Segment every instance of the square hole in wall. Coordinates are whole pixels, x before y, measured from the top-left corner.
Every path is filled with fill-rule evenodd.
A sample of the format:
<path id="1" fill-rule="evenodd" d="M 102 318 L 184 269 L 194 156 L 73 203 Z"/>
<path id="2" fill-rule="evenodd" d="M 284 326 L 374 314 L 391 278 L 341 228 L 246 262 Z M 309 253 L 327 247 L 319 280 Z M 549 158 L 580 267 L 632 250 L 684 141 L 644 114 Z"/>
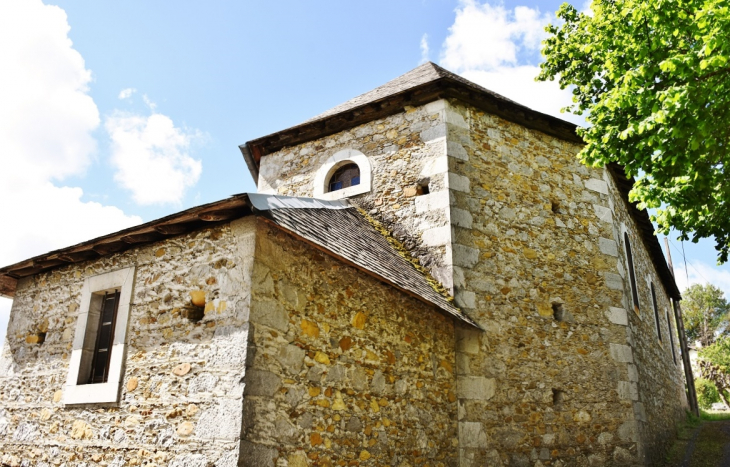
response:
<path id="1" fill-rule="evenodd" d="M 552 306 L 553 314 L 553 318 L 557 321 L 561 322 L 565 320 L 565 314 L 562 303 L 553 303 Z"/>
<path id="2" fill-rule="evenodd" d="M 551 211 L 555 214 L 562 214 L 561 205 L 560 207 L 560 202 L 556 200 L 551 200 Z"/>
<path id="3" fill-rule="evenodd" d="M 560 406 L 563 402 L 565 399 L 565 393 L 563 390 L 557 389 L 552 389 L 553 397 L 553 406 Z"/>
<path id="4" fill-rule="evenodd" d="M 430 187 L 429 189 L 430 179 L 426 178 L 427 179 L 422 179 L 418 181 L 416 189 L 416 194 L 417 196 L 426 195 L 430 193 Z"/>

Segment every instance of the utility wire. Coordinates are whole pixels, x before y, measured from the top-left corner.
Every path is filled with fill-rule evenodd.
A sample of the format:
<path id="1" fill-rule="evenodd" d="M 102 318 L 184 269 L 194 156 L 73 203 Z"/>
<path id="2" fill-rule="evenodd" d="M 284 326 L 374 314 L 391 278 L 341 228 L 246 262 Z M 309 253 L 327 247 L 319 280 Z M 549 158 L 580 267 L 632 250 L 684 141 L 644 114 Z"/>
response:
<path id="1" fill-rule="evenodd" d="M 674 247 L 678 254 L 682 254 L 685 263 L 685 267 L 688 286 L 689 285 L 688 272 L 687 268 L 688 264 L 685 258 L 683 244 L 680 252 L 680 247 L 676 246 L 676 244 L 669 238 L 670 245 Z M 692 267 L 694 272 L 708 283 L 712 283 L 708 279 L 703 276 L 698 269 L 694 267 L 690 262 L 688 267 Z"/>
<path id="2" fill-rule="evenodd" d="M 689 282 L 688 276 L 687 263 L 684 248 L 683 244 L 683 240 L 681 240 L 682 252 L 683 257 L 685 266 L 685 269 L 687 282 Z"/>

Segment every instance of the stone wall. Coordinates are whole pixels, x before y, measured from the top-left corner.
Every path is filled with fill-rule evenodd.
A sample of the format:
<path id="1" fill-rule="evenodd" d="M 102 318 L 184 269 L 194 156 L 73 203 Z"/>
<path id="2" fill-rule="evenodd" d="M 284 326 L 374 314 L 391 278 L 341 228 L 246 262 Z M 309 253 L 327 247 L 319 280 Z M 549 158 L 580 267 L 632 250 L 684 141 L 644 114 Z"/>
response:
<path id="1" fill-rule="evenodd" d="M 358 270 L 337 261 L 275 228 L 262 224 L 258 229 L 252 285 L 251 331 L 245 400 L 241 466 L 421 465 L 451 466 L 456 464 L 457 433 L 453 319 Z"/>
<path id="2" fill-rule="evenodd" d="M 20 281 L 14 301 L 0 368 L 0 463 L 13 466 L 84 465 L 165 465 L 181 467 L 235 466 L 238 458 L 249 307 L 249 290 L 253 247 L 251 226 L 242 222 L 211 228 L 79 265 L 69 266 Z M 61 403 L 79 309 L 82 285 L 87 277 L 131 266 L 137 266 L 127 334 L 128 349 L 120 404 L 116 405 L 65 406 Z M 183 307 L 190 303 L 189 290 L 203 289 L 208 297 L 203 319 L 195 323 L 182 316 Z M 38 345 L 32 337 L 40 329 L 46 330 L 45 341 Z"/>
<path id="3" fill-rule="evenodd" d="M 457 356 L 458 380 L 488 377 L 496 389 L 488 400 L 460 399 L 461 423 L 477 424 L 484 433 L 481 444 L 469 446 L 461 444 L 462 465 L 623 465 L 634 461 L 638 450 L 632 403 L 623 397 L 618 381 L 630 378 L 625 364 L 613 353 L 626 347 L 625 326 L 618 322 L 623 293 L 610 282 L 616 271 L 612 223 L 601 171 L 585 168 L 574 158 L 580 147 L 520 126 L 453 101 L 451 108 L 462 117 L 463 124 L 450 129 L 467 156 L 448 160 L 451 172 L 469 181 L 452 190 L 452 208 L 470 212 L 471 221 L 453 226 L 454 280 L 457 302 L 487 330 L 483 336 L 467 335 L 460 340 L 469 342 Z"/>
<path id="4" fill-rule="evenodd" d="M 667 297 L 615 187 L 604 170 L 584 168 L 574 157 L 581 147 L 528 129 L 455 101 L 442 100 L 263 157 L 259 188 L 289 195 L 311 196 L 313 175 L 332 152 L 355 147 L 373 161 L 373 191 L 353 199 L 406 239 L 415 255 L 455 294 L 457 303 L 487 330 L 486 334 L 457 329 L 460 465 L 623 465 L 645 462 L 667 442 L 686 405 L 680 366 L 675 366 L 667 342 L 657 342 L 646 278 L 653 280 L 665 329 Z M 627 286 L 620 228 L 623 223 L 633 232 L 646 319 L 638 320 L 627 311 Z M 432 184 L 430 195 L 416 196 L 410 188 L 428 173 Z"/>
<path id="5" fill-rule="evenodd" d="M 661 460 L 671 445 L 677 424 L 689 409 L 685 390 L 683 370 L 677 334 L 677 327 L 670 299 L 648 255 L 647 249 L 630 215 L 626 201 L 619 196 L 614 182 L 606 173 L 605 177 L 610 194 L 609 203 L 614 216 L 614 239 L 618 246 L 617 284 L 623 279 L 623 309 L 631 311 L 626 314 L 628 324 L 626 328 L 627 345 L 631 348 L 632 362 L 627 362 L 629 381 L 621 381 L 633 403 L 637 426 L 643 449 L 642 455 L 648 462 Z M 624 232 L 628 233 L 633 259 L 639 298 L 639 309 L 635 310 L 633 304 L 624 237 Z M 650 286 L 653 282 L 655 290 L 661 338 L 659 340 Z M 667 310 L 671 321 L 672 340 L 669 337 L 669 329 L 667 321 Z"/>
<path id="6" fill-rule="evenodd" d="M 401 113 L 373 121 L 333 135 L 280 150 L 261 158 L 258 192 L 295 196 L 313 196 L 315 174 L 331 156 L 345 149 L 354 149 L 366 154 L 372 165 L 373 186 L 371 192 L 349 199 L 379 219 L 449 290 L 452 282 L 449 215 L 447 148 L 445 116 L 441 102 L 420 107 L 407 108 Z M 419 185 L 428 187 L 429 194 L 420 195 Z"/>

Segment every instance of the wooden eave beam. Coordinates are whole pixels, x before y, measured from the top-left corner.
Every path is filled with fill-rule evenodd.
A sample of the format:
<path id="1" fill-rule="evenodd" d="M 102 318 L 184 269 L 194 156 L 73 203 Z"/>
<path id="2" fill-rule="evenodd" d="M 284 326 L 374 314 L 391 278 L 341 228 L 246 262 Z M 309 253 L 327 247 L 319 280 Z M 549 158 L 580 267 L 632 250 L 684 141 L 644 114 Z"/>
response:
<path id="1" fill-rule="evenodd" d="M 0 296 L 4 296 L 10 298 L 14 298 L 17 285 L 17 279 L 13 277 L 6 275 L 0 275 Z"/>
<path id="2" fill-rule="evenodd" d="M 251 141 L 246 144 L 250 150 L 257 166 L 260 166 L 260 159 L 267 154 L 307 141 L 324 137 L 357 125 L 399 112 L 406 106 L 422 105 L 444 97 L 452 97 L 511 121 L 565 140 L 582 144 L 582 140 L 575 132 L 575 125 L 527 108 L 514 102 L 475 89 L 449 78 L 442 78 L 411 89 L 332 115 L 324 117 L 319 120 L 306 123 Z"/>

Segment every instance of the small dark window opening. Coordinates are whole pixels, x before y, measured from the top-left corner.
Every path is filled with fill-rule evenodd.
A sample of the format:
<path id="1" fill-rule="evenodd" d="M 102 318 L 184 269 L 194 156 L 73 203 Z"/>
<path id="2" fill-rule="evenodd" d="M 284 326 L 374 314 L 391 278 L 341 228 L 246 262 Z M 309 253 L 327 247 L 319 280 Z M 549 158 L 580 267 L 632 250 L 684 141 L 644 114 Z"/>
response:
<path id="1" fill-rule="evenodd" d="M 418 196 L 425 195 L 429 194 L 430 192 L 428 184 L 423 185 L 419 184 L 417 187 L 416 191 L 416 195 Z"/>
<path id="2" fill-rule="evenodd" d="M 559 303 L 553 303 L 552 306 L 553 312 L 553 316 L 555 320 L 561 322 L 565 320 L 565 313 L 564 315 L 563 305 Z"/>
<path id="3" fill-rule="evenodd" d="M 88 384 L 107 383 L 111 352 L 113 344 L 114 332 L 120 295 L 119 291 L 105 293 L 102 300 L 99 322 L 94 350 L 90 376 Z"/>
<path id="4" fill-rule="evenodd" d="M 348 187 L 355 186 L 360 184 L 360 171 L 357 164 L 351 163 L 343 166 L 336 170 L 329 180 L 329 192 L 340 190 Z"/>
<path id="5" fill-rule="evenodd" d="M 565 392 L 561 390 L 557 389 L 552 389 L 553 396 L 552 401 L 553 399 L 553 406 L 560 406 L 563 402 L 565 398 Z"/>
<path id="6" fill-rule="evenodd" d="M 662 341 L 659 313 L 658 310 L 656 297 L 655 290 L 653 282 L 650 285 L 653 306 L 655 318 L 657 334 L 660 341 Z"/>
<path id="7" fill-rule="evenodd" d="M 638 293 L 634 269 L 633 257 L 632 254 L 629 238 L 627 233 L 624 233 L 624 239 L 626 247 L 626 251 L 628 263 L 629 274 L 631 286 L 632 295 L 633 303 L 635 311 L 640 311 Z"/>
<path id="8" fill-rule="evenodd" d="M 676 364 L 677 362 L 673 338 L 673 333 L 671 323 L 669 310 L 666 310 L 666 314 L 668 327 L 668 331 L 671 349 L 674 363 Z"/>

